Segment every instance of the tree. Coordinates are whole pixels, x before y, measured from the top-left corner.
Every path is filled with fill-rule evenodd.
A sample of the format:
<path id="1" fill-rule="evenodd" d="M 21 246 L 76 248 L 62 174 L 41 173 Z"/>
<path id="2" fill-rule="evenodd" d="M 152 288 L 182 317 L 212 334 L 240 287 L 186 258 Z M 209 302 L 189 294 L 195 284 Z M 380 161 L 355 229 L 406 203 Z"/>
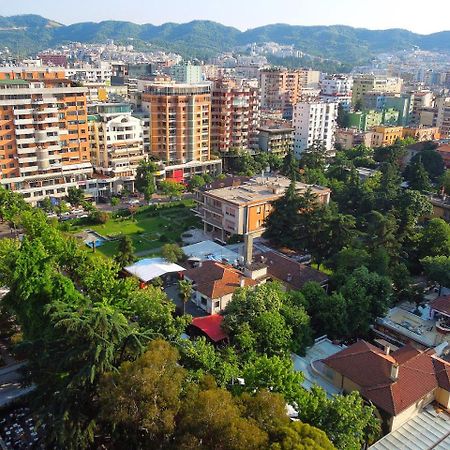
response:
<path id="1" fill-rule="evenodd" d="M 168 262 L 175 263 L 182 260 L 185 256 L 183 251 L 182 250 L 177 244 L 171 243 L 167 243 L 169 244 L 164 244 L 162 248 L 161 253 L 164 259 L 166 259 Z"/>
<path id="2" fill-rule="evenodd" d="M 445 167 L 442 156 L 434 149 L 426 149 L 419 153 L 418 153 L 411 158 L 410 164 L 413 164 L 419 161 L 423 164 L 424 169 L 428 172 L 429 178 L 433 181 L 437 180 L 441 176 L 442 176 L 445 170 Z"/>
<path id="3" fill-rule="evenodd" d="M 89 216 L 89 220 L 94 224 L 104 224 L 109 220 L 110 216 L 108 212 L 96 209 L 90 213 Z"/>
<path id="4" fill-rule="evenodd" d="M 450 255 L 450 225 L 440 218 L 434 218 L 429 221 L 420 234 L 419 239 L 419 252 L 422 257 L 429 256 L 433 256 Z"/>
<path id="5" fill-rule="evenodd" d="M 141 160 L 136 170 L 135 184 L 136 188 L 140 193 L 144 195 L 145 200 L 148 202 L 156 190 L 155 176 L 154 175 L 158 169 L 158 165 L 154 161 L 146 160 Z"/>
<path id="6" fill-rule="evenodd" d="M 183 314 L 185 314 L 186 304 L 190 299 L 193 293 L 193 287 L 192 283 L 188 280 L 180 280 L 178 283 L 179 290 L 181 298 L 183 302 Z"/>
<path id="7" fill-rule="evenodd" d="M 327 155 L 327 151 L 325 147 L 323 142 L 316 140 L 311 146 L 302 153 L 299 163 L 302 168 L 314 169 L 319 170 L 323 172 L 325 170 Z"/>
<path id="8" fill-rule="evenodd" d="M 335 450 L 335 448 L 327 436 L 325 432 L 317 428 L 299 421 L 295 421 L 277 429 L 274 434 L 273 441 L 270 447 L 270 450 L 305 450 L 309 449 L 322 450 Z"/>
<path id="9" fill-rule="evenodd" d="M 78 188 L 73 187 L 69 187 L 67 195 L 66 198 L 69 203 L 73 206 L 79 206 L 84 200 L 84 194 L 82 190 Z"/>
<path id="10" fill-rule="evenodd" d="M 160 189 L 163 194 L 170 197 L 170 199 L 181 196 L 185 189 L 185 187 L 182 183 L 176 182 L 178 181 L 168 179 L 168 180 L 161 181 L 159 184 Z"/>
<path id="11" fill-rule="evenodd" d="M 348 128 L 349 126 L 349 115 L 347 111 L 343 107 L 342 103 L 339 103 L 338 107 L 337 124 L 339 128 Z"/>
<path id="12" fill-rule="evenodd" d="M 281 170 L 283 174 L 284 175 L 288 177 L 292 180 L 294 181 L 298 180 L 299 176 L 298 170 L 299 168 L 299 164 L 293 152 L 294 151 L 289 151 L 283 160 L 282 168 Z"/>
<path id="13" fill-rule="evenodd" d="M 380 423 L 375 414 L 375 407 L 366 405 L 359 393 L 355 391 L 348 395 L 336 395 L 331 398 L 327 398 L 325 391 L 321 388 L 314 386 L 307 396 L 303 396 L 299 401 L 299 419 L 324 431 L 337 449 L 360 449 L 366 444 L 372 444 L 380 435 Z"/>
<path id="14" fill-rule="evenodd" d="M 431 190 L 432 186 L 427 172 L 422 162 L 420 160 L 412 163 L 407 167 L 406 176 L 409 183 L 409 188 L 415 190 L 422 192 L 426 192 Z"/>
<path id="15" fill-rule="evenodd" d="M 134 256 L 134 247 L 132 239 L 128 235 L 124 235 L 119 241 L 118 249 L 118 253 L 115 257 L 115 261 L 119 264 L 120 267 L 124 267 L 129 265 L 134 262 L 135 257 Z"/>
<path id="16" fill-rule="evenodd" d="M 204 186 L 206 183 L 204 177 L 200 175 L 193 175 L 189 181 L 188 188 L 190 192 L 194 192 L 195 190 L 200 188 Z"/>
<path id="17" fill-rule="evenodd" d="M 176 349 L 163 340 L 154 340 L 150 344 L 146 352 L 135 361 L 125 361 L 115 373 L 109 373 L 104 376 L 101 383 L 99 394 L 101 409 L 101 418 L 115 427 L 116 440 L 126 440 L 129 447 L 139 448 L 167 443 L 175 431 L 176 425 L 176 418 L 181 405 L 180 396 L 186 372 L 178 363 L 179 355 Z"/>
<path id="18" fill-rule="evenodd" d="M 446 255 L 441 256 L 428 256 L 421 260 L 421 262 L 424 268 L 424 271 L 428 279 L 434 281 L 438 283 L 440 287 L 439 292 L 440 296 L 442 287 L 450 287 L 450 256 Z"/>
<path id="19" fill-rule="evenodd" d="M 447 195 L 450 195 L 450 170 L 448 169 L 447 169 L 442 177 L 442 185 L 444 190 Z"/>
<path id="20" fill-rule="evenodd" d="M 54 210 L 54 206 L 50 198 L 49 197 L 45 197 L 40 203 L 41 208 L 48 213 L 53 211 Z"/>
<path id="21" fill-rule="evenodd" d="M 110 202 L 112 207 L 115 207 L 119 205 L 120 203 L 120 199 L 117 197 L 111 197 L 111 198 Z"/>

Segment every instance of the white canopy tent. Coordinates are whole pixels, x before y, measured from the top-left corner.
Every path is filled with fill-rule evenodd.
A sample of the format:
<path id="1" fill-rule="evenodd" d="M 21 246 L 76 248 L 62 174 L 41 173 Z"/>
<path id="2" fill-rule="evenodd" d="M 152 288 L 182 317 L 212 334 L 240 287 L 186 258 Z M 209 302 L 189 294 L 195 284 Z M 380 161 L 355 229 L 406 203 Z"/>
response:
<path id="1" fill-rule="evenodd" d="M 125 267 L 124 270 L 130 274 L 137 277 L 141 281 L 145 283 L 149 282 L 153 279 L 164 275 L 169 273 L 173 273 L 185 271 L 186 269 L 181 266 L 174 263 L 171 263 L 162 258 L 147 258 L 139 261 L 132 265 Z"/>

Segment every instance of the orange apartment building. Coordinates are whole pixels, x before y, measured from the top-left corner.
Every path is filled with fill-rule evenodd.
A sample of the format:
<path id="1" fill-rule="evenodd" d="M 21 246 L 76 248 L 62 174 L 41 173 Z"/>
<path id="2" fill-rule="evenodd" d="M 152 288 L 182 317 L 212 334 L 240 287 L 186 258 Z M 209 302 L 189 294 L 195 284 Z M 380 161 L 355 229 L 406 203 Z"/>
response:
<path id="1" fill-rule="evenodd" d="M 147 86 L 145 91 L 142 95 L 142 108 L 149 112 L 150 120 L 149 131 L 150 153 L 159 159 L 166 163 L 178 164 L 193 161 L 208 161 L 210 157 L 211 92 L 210 84 L 191 84 L 156 83 Z"/>
<path id="2" fill-rule="evenodd" d="M 0 157 L 1 161 L 0 182 L 4 187 L 22 193 L 26 200 L 33 204 L 37 204 L 46 197 L 64 197 L 69 187 L 78 186 L 78 182 L 87 178 L 92 172 L 88 139 L 86 96 L 86 88 L 73 86 L 72 82 L 64 78 L 64 72 L 48 69 L 6 68 L 0 71 Z"/>
<path id="3" fill-rule="evenodd" d="M 283 196 L 290 183 L 288 178 L 281 176 L 267 176 L 248 179 L 237 180 L 232 185 L 215 189 L 201 189 L 196 192 L 196 213 L 202 219 L 204 226 L 204 231 L 217 236 L 223 241 L 233 235 L 261 234 L 264 230 L 264 222 L 272 210 L 272 202 Z M 299 193 L 306 192 L 309 188 L 317 196 L 318 202 L 329 204 L 331 190 L 324 187 L 307 185 L 298 181 L 296 185 Z"/>
<path id="4" fill-rule="evenodd" d="M 231 148 L 241 148 L 248 149 L 257 147 L 258 143 L 259 109 L 259 89 L 251 86 L 241 81 L 240 82 L 229 79 L 221 79 L 214 82 L 212 88 L 211 123 L 211 150 L 217 152 L 226 152 Z"/>
<path id="5" fill-rule="evenodd" d="M 283 116 L 287 117 L 292 116 L 292 106 L 299 101 L 303 90 L 319 86 L 320 72 L 304 69 L 291 70 L 274 68 L 260 71 L 261 101 L 261 108 L 272 110 L 282 110 Z"/>

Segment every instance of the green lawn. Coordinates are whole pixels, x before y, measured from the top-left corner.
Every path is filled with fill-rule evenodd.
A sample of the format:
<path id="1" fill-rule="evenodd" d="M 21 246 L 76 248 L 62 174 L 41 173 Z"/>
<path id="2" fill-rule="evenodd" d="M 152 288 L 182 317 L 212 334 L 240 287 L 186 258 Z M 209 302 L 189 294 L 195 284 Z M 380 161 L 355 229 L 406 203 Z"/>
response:
<path id="1" fill-rule="evenodd" d="M 103 236 L 113 238 L 125 235 L 129 235 L 133 241 L 136 253 L 154 254 L 161 247 L 168 242 L 174 242 L 178 240 L 183 232 L 187 230 L 192 226 L 200 226 L 199 219 L 195 217 L 189 208 L 190 204 L 186 207 L 174 206 L 173 208 L 161 209 L 156 216 L 151 216 L 152 212 L 145 208 L 141 208 L 134 218 L 122 218 L 110 219 L 106 224 L 100 225 L 76 226 L 71 229 L 77 232 L 83 229 L 90 229 L 95 231 Z M 98 248 L 99 252 L 107 256 L 111 257 L 116 254 L 118 245 L 118 240 L 108 242 Z"/>

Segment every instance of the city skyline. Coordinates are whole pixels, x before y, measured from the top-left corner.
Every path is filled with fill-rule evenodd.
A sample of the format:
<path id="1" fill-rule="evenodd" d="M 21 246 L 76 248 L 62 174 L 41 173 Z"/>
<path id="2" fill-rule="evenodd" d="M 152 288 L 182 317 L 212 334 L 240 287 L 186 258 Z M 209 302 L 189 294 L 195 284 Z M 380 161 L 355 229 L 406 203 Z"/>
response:
<path id="1" fill-rule="evenodd" d="M 103 2 L 94 3 L 83 0 L 79 0 L 76 9 L 68 8 L 66 2 L 51 0 L 42 0 L 33 4 L 24 0 L 17 0 L 0 6 L 0 15 L 7 16 L 19 14 L 38 14 L 49 19 L 68 25 L 73 23 L 90 21 L 119 20 L 158 25 L 169 22 L 183 23 L 198 19 L 214 21 L 243 30 L 274 23 L 284 23 L 292 25 L 344 25 L 372 29 L 404 28 L 417 33 L 428 34 L 450 29 L 445 14 L 436 15 L 432 21 L 425 20 L 412 8 L 404 8 L 411 5 L 404 0 L 394 3 L 387 0 L 378 0 L 376 11 L 383 11 L 385 7 L 389 14 L 373 14 L 373 4 L 362 4 L 356 0 L 341 0 L 338 9 L 332 0 L 319 0 L 312 2 L 289 0 L 266 0 L 242 2 L 229 0 L 225 9 L 220 1 L 193 0 L 188 2 L 180 0 L 172 0 L 171 8 L 161 9 L 157 1 L 130 0 L 124 3 L 117 0 L 111 0 L 106 9 Z M 450 7 L 445 0 L 436 0 L 433 5 L 443 12 L 450 11 Z"/>

